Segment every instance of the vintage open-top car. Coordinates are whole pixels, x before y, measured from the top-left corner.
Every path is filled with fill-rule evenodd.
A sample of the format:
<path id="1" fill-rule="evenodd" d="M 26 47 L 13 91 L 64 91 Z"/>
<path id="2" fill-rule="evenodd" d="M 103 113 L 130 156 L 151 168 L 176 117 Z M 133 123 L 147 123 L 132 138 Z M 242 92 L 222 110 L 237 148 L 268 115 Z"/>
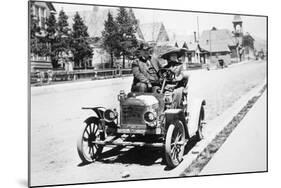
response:
<path id="1" fill-rule="evenodd" d="M 161 69 L 158 73 L 161 78 L 158 91 L 153 93 L 135 93 L 131 92 L 127 94 L 121 90 L 118 99 L 120 103 L 120 114 L 114 109 L 107 109 L 103 107 L 85 107 L 82 109 L 91 109 L 96 113 L 85 120 L 85 125 L 78 139 L 77 146 L 78 153 L 82 161 L 86 163 L 92 163 L 100 157 L 104 146 L 109 145 L 134 146 L 141 146 L 157 147 L 163 149 L 165 154 L 163 158 L 168 166 L 172 168 L 176 167 L 183 160 L 185 146 L 192 136 L 198 140 L 202 139 L 202 127 L 204 123 L 204 109 L 205 101 L 201 99 L 189 99 L 188 95 L 187 86 L 183 90 L 183 107 L 179 109 L 172 108 L 173 89 L 178 86 L 179 82 L 173 81 L 175 76 L 172 72 L 166 69 Z"/>

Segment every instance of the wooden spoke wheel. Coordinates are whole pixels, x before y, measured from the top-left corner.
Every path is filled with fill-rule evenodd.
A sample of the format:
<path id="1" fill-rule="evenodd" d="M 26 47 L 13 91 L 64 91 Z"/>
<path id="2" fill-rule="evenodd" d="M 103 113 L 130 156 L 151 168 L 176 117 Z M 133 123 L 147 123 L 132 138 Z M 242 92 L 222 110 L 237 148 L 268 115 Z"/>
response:
<path id="1" fill-rule="evenodd" d="M 78 139 L 77 142 L 77 149 L 79 156 L 84 163 L 91 163 L 97 160 L 103 149 L 103 147 L 104 146 L 93 143 L 93 141 L 101 141 L 105 139 L 105 135 L 103 131 L 99 128 L 100 123 L 101 123 L 99 118 L 94 117 L 90 117 L 85 121 L 86 125 L 83 129 L 82 134 Z"/>
<path id="2" fill-rule="evenodd" d="M 185 130 L 183 125 L 181 121 L 177 121 L 174 123 L 169 125 L 168 130 L 166 135 L 165 144 L 165 156 L 166 162 L 168 167 L 173 168 L 179 165 L 182 160 L 184 152 L 185 144 Z"/>

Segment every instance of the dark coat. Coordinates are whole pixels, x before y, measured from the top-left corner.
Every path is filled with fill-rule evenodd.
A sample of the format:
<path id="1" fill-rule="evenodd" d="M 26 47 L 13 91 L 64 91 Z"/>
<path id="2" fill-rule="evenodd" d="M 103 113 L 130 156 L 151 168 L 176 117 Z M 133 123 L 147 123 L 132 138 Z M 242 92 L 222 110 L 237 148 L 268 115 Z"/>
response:
<path id="1" fill-rule="evenodd" d="M 159 79 L 157 75 L 157 71 L 159 70 L 160 66 L 159 62 L 155 59 L 153 57 L 150 61 L 150 64 L 149 62 L 144 60 L 141 58 L 133 61 L 132 66 L 132 70 L 134 78 L 133 82 L 133 86 L 140 82 L 142 83 L 146 83 L 157 82 Z"/>

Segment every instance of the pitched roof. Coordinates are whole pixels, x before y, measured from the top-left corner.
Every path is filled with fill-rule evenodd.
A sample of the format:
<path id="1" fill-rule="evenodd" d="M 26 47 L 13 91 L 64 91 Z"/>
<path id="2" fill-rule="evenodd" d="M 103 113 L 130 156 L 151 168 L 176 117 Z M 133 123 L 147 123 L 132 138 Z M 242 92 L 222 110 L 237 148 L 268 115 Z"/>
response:
<path id="1" fill-rule="evenodd" d="M 193 42 L 194 42 L 194 35 L 178 34 L 174 33 L 176 32 L 170 31 L 168 29 L 169 38 L 170 42 L 178 45 L 179 48 L 184 47 Z"/>
<path id="2" fill-rule="evenodd" d="M 101 37 L 102 33 L 102 32 L 104 29 L 104 23 L 106 19 L 107 21 L 107 15 L 109 11 L 115 17 L 117 14 L 117 9 L 115 8 L 109 8 L 94 6 L 92 10 L 80 11 L 78 11 L 78 12 L 83 19 L 85 23 L 88 27 L 88 32 L 91 37 Z M 69 21 L 70 27 L 73 23 L 73 18 L 76 12 L 69 12 L 65 13 L 69 16 L 68 23 Z"/>
<path id="3" fill-rule="evenodd" d="M 216 43 L 209 45 L 211 44 L 197 43 L 189 43 L 188 45 L 187 43 L 188 49 L 188 51 L 196 51 L 199 47 L 200 51 L 213 52 L 231 52 L 227 44 L 223 43 Z"/>
<path id="4" fill-rule="evenodd" d="M 214 29 L 210 30 L 204 30 L 201 35 L 200 38 L 200 44 L 207 44 L 211 41 L 212 44 L 221 43 L 231 46 L 235 46 L 237 44 L 237 40 L 235 39 L 230 31 L 226 29 Z"/>
<path id="5" fill-rule="evenodd" d="M 209 43 L 209 45 L 205 44 L 201 44 L 200 42 L 199 46 L 200 44 L 200 48 L 208 52 L 230 52 L 230 50 L 227 44 L 223 43 L 215 43 L 210 45 Z"/>
<path id="6" fill-rule="evenodd" d="M 49 9 L 55 12 L 56 12 L 56 10 L 54 6 L 51 2 L 46 2 L 47 5 Z"/>
<path id="7" fill-rule="evenodd" d="M 197 47 L 198 47 L 198 43 L 188 43 L 187 46 L 189 51 L 196 51 Z"/>
<path id="8" fill-rule="evenodd" d="M 167 32 L 162 22 L 152 22 L 154 23 L 150 23 L 140 24 L 139 27 L 140 31 L 141 31 L 143 39 L 147 42 L 153 42 L 164 41 L 168 41 L 169 39 Z"/>

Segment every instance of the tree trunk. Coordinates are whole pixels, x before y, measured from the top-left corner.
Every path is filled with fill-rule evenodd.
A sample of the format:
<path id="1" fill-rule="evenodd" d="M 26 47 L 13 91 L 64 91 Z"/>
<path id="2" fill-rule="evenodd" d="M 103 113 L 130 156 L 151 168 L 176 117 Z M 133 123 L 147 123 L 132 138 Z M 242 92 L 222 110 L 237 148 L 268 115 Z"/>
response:
<path id="1" fill-rule="evenodd" d="M 112 69 L 114 64 L 113 61 L 113 53 L 111 51 L 110 55 L 111 59 L 111 67 Z"/>
<path id="2" fill-rule="evenodd" d="M 123 70 L 125 67 L 125 55 L 123 55 Z"/>

